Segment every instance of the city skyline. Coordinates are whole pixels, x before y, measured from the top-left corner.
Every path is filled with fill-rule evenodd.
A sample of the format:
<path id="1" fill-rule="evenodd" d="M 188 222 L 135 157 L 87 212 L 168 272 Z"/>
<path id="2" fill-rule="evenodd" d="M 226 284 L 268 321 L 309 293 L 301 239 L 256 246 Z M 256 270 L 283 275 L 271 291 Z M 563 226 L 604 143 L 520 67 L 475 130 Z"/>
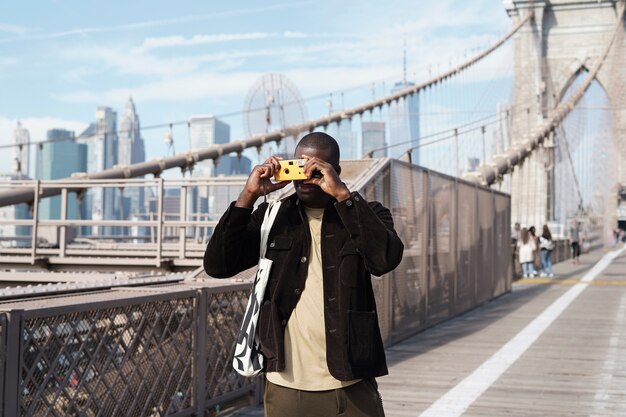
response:
<path id="1" fill-rule="evenodd" d="M 465 6 L 447 0 L 416 9 L 409 1 L 398 1 L 387 7 L 352 2 L 337 10 L 331 2 L 270 3 L 260 7 L 250 2 L 237 5 L 213 5 L 211 11 L 198 1 L 182 11 L 169 4 L 146 8 L 140 4 L 126 5 L 128 13 L 123 19 L 108 10 L 97 18 L 83 18 L 82 5 L 75 5 L 58 19 L 51 19 L 45 4 L 34 12 L 18 5 L 8 5 L 4 20 L 0 18 L 0 42 L 7 53 L 0 61 L 0 79 L 6 87 L 3 92 L 12 106 L 0 104 L 0 146 L 10 143 L 18 119 L 30 132 L 32 141 L 41 141 L 50 128 L 63 128 L 80 132 L 88 126 L 94 107 L 105 106 L 121 111 L 130 95 L 140 109 L 143 126 L 187 120 L 194 114 L 211 114 L 221 118 L 231 126 L 231 139 L 244 139 L 241 112 L 247 92 L 259 75 L 270 72 L 284 73 L 302 92 L 312 118 L 328 113 L 326 99 L 310 97 L 361 85 L 362 89 L 355 93 L 346 93 L 345 105 L 371 95 L 371 83 L 375 82 L 378 97 L 383 93 L 382 80 L 386 80 L 386 89 L 401 79 L 403 38 L 407 38 L 408 73 L 410 78 L 422 78 L 473 50 L 483 46 L 509 28 L 510 22 L 500 1 L 484 0 Z M 147 160 L 166 155 L 165 129 L 143 130 Z M 187 150 L 186 128 L 185 124 L 173 127 L 177 152 Z M 341 108 L 344 94 L 335 94 L 335 108 Z M 219 117 L 227 113 L 237 113 L 231 116 Z M 373 34 L 372 27 L 382 28 Z M 314 29 L 310 21 L 319 22 Z"/>

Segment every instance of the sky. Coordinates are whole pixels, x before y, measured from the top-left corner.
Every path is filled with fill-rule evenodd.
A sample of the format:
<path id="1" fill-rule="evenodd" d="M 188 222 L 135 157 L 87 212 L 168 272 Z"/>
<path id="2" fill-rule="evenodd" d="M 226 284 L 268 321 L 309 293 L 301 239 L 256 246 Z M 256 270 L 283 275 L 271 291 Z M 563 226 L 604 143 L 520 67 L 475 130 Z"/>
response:
<path id="1" fill-rule="evenodd" d="M 118 111 L 118 119 L 129 97 L 133 98 L 143 127 L 185 121 L 195 115 L 214 114 L 231 124 L 231 139 L 245 139 L 242 113 L 250 87 L 266 73 L 282 73 L 295 85 L 302 97 L 309 117 L 318 117 L 328 112 L 329 96 L 333 93 L 333 107 L 354 105 L 372 97 L 402 78 L 402 56 L 406 44 L 408 77 L 420 81 L 486 46 L 510 29 L 511 24 L 501 0 L 490 0 L 418 2 L 405 0 L 371 1 L 234 1 L 228 2 L 139 0 L 131 2 L 112 1 L 95 3 L 76 0 L 38 0 L 36 8 L 30 2 L 1 2 L 0 7 L 0 146 L 13 143 L 13 132 L 18 120 L 29 130 L 33 141 L 44 140 L 48 128 L 67 128 L 79 134 L 94 119 L 96 106 L 108 106 Z M 166 155 L 165 129 L 147 129 L 141 133 L 146 142 L 147 160 Z M 185 151 L 188 144 L 185 124 L 174 129 L 176 152 Z M 0 148 L 0 174 L 10 169 L 11 149 Z"/>

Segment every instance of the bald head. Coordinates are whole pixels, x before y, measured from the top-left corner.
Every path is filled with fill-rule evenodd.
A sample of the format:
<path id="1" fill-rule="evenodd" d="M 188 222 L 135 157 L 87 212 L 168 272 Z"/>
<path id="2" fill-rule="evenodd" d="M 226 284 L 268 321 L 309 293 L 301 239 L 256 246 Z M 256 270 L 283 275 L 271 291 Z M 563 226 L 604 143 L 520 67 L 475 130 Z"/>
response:
<path id="1" fill-rule="evenodd" d="M 299 155 L 299 150 L 306 149 L 314 149 L 323 152 L 329 156 L 327 161 L 336 167 L 339 165 L 340 157 L 340 149 L 336 140 L 331 136 L 323 132 L 313 132 L 304 136 L 299 142 L 296 147 L 296 155 Z"/>

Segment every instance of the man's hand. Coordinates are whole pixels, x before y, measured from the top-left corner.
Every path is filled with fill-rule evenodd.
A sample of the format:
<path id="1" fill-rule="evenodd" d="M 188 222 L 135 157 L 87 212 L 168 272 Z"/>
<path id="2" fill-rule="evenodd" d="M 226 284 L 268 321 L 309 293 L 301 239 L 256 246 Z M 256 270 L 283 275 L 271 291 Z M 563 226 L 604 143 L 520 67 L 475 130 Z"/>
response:
<path id="1" fill-rule="evenodd" d="M 302 182 L 305 184 L 313 184 L 318 186 L 327 194 L 333 197 L 339 202 L 346 200 L 350 197 L 350 191 L 340 179 L 338 174 L 333 166 L 329 163 L 315 157 L 310 157 L 306 155 L 301 156 L 306 160 L 303 171 L 309 179 Z M 318 171 L 322 174 L 320 179 L 313 176 L 314 171 Z"/>
<path id="2" fill-rule="evenodd" d="M 257 199 L 266 193 L 268 194 L 284 187 L 289 184 L 289 181 L 283 181 L 274 183 L 270 180 L 280 169 L 280 165 L 279 160 L 283 158 L 273 156 L 266 160 L 263 164 L 255 166 L 248 178 L 246 183 L 235 204 L 236 207 L 252 208 Z"/>

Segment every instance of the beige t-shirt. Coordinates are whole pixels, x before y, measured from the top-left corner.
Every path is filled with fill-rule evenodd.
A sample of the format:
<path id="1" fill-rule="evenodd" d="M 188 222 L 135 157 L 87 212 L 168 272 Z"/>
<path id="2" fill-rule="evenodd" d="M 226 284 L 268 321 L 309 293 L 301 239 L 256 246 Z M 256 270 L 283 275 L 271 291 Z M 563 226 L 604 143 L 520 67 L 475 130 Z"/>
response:
<path id="1" fill-rule="evenodd" d="M 326 358 L 326 341 L 324 311 L 323 280 L 321 248 L 321 228 L 324 209 L 305 208 L 312 239 L 308 267 L 307 279 L 299 300 L 288 321 L 285 331 L 284 343 L 285 347 L 285 370 L 281 372 L 267 372 L 266 379 L 275 384 L 299 390 L 317 391 L 335 389 L 351 385 L 360 380 L 340 381 L 333 377 L 329 372 Z"/>

